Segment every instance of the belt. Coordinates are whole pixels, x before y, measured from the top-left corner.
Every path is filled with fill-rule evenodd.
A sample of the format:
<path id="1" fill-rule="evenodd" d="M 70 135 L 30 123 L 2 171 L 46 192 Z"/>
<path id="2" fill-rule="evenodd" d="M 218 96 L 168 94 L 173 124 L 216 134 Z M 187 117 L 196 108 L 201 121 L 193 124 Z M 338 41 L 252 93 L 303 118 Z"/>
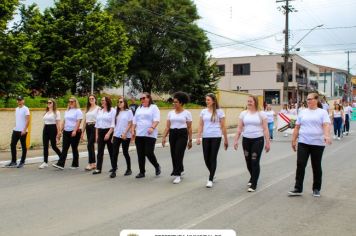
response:
<path id="1" fill-rule="evenodd" d="M 85 124 L 90 125 L 95 125 L 95 122 L 88 122 Z"/>

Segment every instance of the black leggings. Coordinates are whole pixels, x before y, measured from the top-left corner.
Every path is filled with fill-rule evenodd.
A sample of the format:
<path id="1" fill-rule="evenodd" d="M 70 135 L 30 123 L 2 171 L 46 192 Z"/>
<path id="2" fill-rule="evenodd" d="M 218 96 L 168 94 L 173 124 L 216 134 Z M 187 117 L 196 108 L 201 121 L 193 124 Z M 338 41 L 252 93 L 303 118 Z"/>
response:
<path id="1" fill-rule="evenodd" d="M 350 126 L 350 118 L 349 114 L 346 114 L 345 117 L 345 123 L 344 127 L 343 125 L 344 129 L 343 131 L 345 132 L 349 132 Z"/>
<path id="2" fill-rule="evenodd" d="M 112 141 L 112 135 L 114 134 L 111 134 L 108 140 L 104 140 L 105 135 L 107 134 L 110 129 L 109 128 L 107 129 L 98 129 L 98 138 L 97 142 L 98 146 L 97 160 L 97 164 L 96 169 L 101 171 L 102 169 L 103 160 L 105 145 L 107 145 L 108 150 L 110 158 L 111 161 L 112 159 L 113 150 Z"/>
<path id="3" fill-rule="evenodd" d="M 138 136 L 135 138 L 135 142 L 137 151 L 140 173 L 144 174 L 145 172 L 145 158 L 147 157 L 148 159 L 151 163 L 156 169 L 160 167 L 160 166 L 154 153 L 156 138 Z"/>
<path id="4" fill-rule="evenodd" d="M 221 137 L 217 138 L 204 138 L 202 139 L 202 143 L 204 159 L 206 166 L 208 169 L 210 174 L 209 175 L 209 180 L 212 181 L 213 181 L 215 174 L 217 166 L 217 157 L 219 150 L 221 142 Z"/>
<path id="5" fill-rule="evenodd" d="M 17 156 L 16 158 L 17 152 L 16 147 L 19 140 L 20 140 L 21 145 L 22 149 L 21 163 L 25 163 L 26 156 L 27 152 L 26 142 L 27 132 L 25 135 L 21 135 L 21 132 L 19 131 L 13 131 L 11 141 L 11 149 L 12 161 L 10 162 L 16 162 L 17 160 Z"/>
<path id="6" fill-rule="evenodd" d="M 263 137 L 253 138 L 247 138 L 243 137 L 242 144 L 245 158 L 246 162 L 247 168 L 250 174 L 250 178 L 249 182 L 251 183 L 251 188 L 256 189 L 259 176 L 260 172 L 260 162 L 261 154 L 263 150 L 264 143 L 264 139 Z"/>
<path id="7" fill-rule="evenodd" d="M 186 149 L 188 138 L 188 133 L 187 128 L 182 128 L 184 129 L 170 129 L 169 133 L 169 137 L 170 149 L 172 161 L 173 168 L 172 175 L 175 176 L 179 176 L 182 174 L 180 173 L 184 171 L 183 161 L 184 155 Z"/>
<path id="8" fill-rule="evenodd" d="M 88 157 L 88 162 L 89 164 L 93 164 L 96 163 L 95 152 L 95 124 L 86 124 L 86 128 L 87 142 Z"/>
<path id="9" fill-rule="evenodd" d="M 114 137 L 113 140 L 113 153 L 111 161 L 112 168 L 113 170 L 117 170 L 117 164 L 120 146 L 122 142 L 122 148 L 124 157 L 125 157 L 127 168 L 127 170 L 131 170 L 131 164 L 129 152 L 130 138 L 128 138 L 124 140 L 120 138 L 116 137 Z"/>
<path id="10" fill-rule="evenodd" d="M 43 132 L 43 148 L 44 162 L 47 163 L 48 163 L 48 156 L 49 150 L 48 152 L 49 146 L 49 141 L 51 142 L 51 146 L 52 148 L 59 157 L 61 156 L 61 152 L 57 146 L 57 139 L 56 141 L 57 133 L 57 125 L 55 124 L 51 124 L 47 125 L 44 125 Z"/>
<path id="11" fill-rule="evenodd" d="M 81 130 L 78 130 L 75 137 L 72 137 L 72 131 L 63 131 L 63 137 L 62 152 L 60 157 L 57 163 L 58 166 L 64 167 L 65 165 L 66 160 L 68 151 L 71 145 L 73 157 L 72 163 L 72 167 L 79 167 L 79 156 L 78 147 L 81 135 Z"/>
<path id="12" fill-rule="evenodd" d="M 303 191 L 303 184 L 305 172 L 305 170 L 308 160 L 309 156 L 311 156 L 311 161 L 313 173 L 313 190 L 315 189 L 320 191 L 322 182 L 322 169 L 321 164 L 323 152 L 325 148 L 325 146 L 310 145 L 302 143 L 298 143 L 297 156 L 297 162 L 296 179 L 295 188 L 301 191 Z"/>

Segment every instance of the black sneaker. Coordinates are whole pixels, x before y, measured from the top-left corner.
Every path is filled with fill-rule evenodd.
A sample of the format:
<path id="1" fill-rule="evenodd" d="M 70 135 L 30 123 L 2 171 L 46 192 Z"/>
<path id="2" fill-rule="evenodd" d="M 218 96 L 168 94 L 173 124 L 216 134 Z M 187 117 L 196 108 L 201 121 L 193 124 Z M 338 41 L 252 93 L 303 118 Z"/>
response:
<path id="1" fill-rule="evenodd" d="M 109 172 L 110 173 L 114 172 L 114 169 L 110 169 Z"/>
<path id="2" fill-rule="evenodd" d="M 112 173 L 111 171 L 110 178 L 115 178 L 116 176 L 116 172 L 114 170 Z"/>
<path id="3" fill-rule="evenodd" d="M 22 167 L 26 164 L 24 162 L 20 162 L 17 166 L 17 168 L 24 168 Z"/>
<path id="4" fill-rule="evenodd" d="M 161 167 L 159 166 L 157 167 L 155 172 L 156 176 L 159 176 L 161 173 Z"/>
<path id="5" fill-rule="evenodd" d="M 15 162 L 11 162 L 7 164 L 3 167 L 8 168 L 16 168 L 17 167 L 17 163 Z"/>
<path id="6" fill-rule="evenodd" d="M 136 175 L 136 178 L 144 178 L 145 176 L 145 174 L 144 173 L 140 173 Z"/>
<path id="7" fill-rule="evenodd" d="M 320 197 L 321 195 L 320 196 L 320 191 L 316 189 L 314 189 L 313 192 L 313 196 L 316 197 Z"/>
<path id="8" fill-rule="evenodd" d="M 130 170 L 126 170 L 125 174 L 124 175 L 124 176 L 128 176 L 132 174 L 132 171 Z"/>
<path id="9" fill-rule="evenodd" d="M 299 189 L 295 189 L 293 190 L 288 192 L 288 195 L 291 196 L 301 196 L 303 194 L 302 191 L 298 190 Z"/>
<path id="10" fill-rule="evenodd" d="M 94 175 L 101 174 L 101 170 L 97 170 L 97 169 L 91 173 Z"/>

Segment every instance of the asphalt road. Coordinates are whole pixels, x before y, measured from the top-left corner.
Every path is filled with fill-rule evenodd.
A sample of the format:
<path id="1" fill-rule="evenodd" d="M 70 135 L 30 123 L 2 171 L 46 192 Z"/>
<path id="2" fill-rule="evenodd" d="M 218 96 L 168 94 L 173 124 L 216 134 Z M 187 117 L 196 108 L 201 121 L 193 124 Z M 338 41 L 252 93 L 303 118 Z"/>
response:
<path id="1" fill-rule="evenodd" d="M 156 149 L 156 154 L 162 167 L 161 177 L 154 177 L 154 169 L 147 161 L 146 166 L 146 178 L 137 180 L 134 177 L 138 170 L 136 152 L 131 153 L 134 175 L 124 178 L 125 165 L 123 155 L 119 155 L 119 170 L 117 179 L 110 179 L 107 172 L 110 168 L 109 158 L 105 155 L 103 173 L 95 176 L 83 170 L 86 164 L 86 158 L 80 161 L 81 168 L 77 170 L 66 169 L 62 171 L 51 168 L 39 170 L 36 165 L 28 165 L 21 169 L 0 169 L 0 235 L 118 235 L 122 229 L 233 229 L 240 235 L 356 235 L 356 158 L 355 154 L 356 132 L 339 141 L 335 141 L 325 150 L 323 162 L 323 184 L 320 198 L 314 198 L 311 193 L 312 181 L 311 166 L 307 167 L 303 197 L 288 197 L 287 192 L 293 187 L 296 164 L 296 155 L 290 148 L 290 137 L 273 142 L 270 153 L 263 153 L 258 191 L 251 193 L 247 192 L 248 175 L 241 149 L 235 151 L 230 147 L 228 151 L 220 150 L 218 159 L 217 180 L 212 189 L 205 188 L 208 172 L 204 164 L 201 147 L 195 145 L 185 156 L 185 174 L 182 182 L 176 185 L 172 184 L 173 178 L 169 176 L 172 169 L 169 148 Z M 70 166 L 71 160 L 66 165 Z"/>

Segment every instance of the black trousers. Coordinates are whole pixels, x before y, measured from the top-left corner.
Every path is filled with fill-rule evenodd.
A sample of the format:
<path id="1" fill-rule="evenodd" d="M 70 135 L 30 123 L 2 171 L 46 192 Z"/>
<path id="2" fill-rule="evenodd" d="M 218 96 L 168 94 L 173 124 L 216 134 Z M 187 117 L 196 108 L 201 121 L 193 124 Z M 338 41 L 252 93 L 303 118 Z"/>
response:
<path id="1" fill-rule="evenodd" d="M 215 174 L 217 166 L 217 157 L 219 150 L 221 142 L 221 137 L 217 138 L 203 138 L 202 141 L 203 153 L 205 164 L 209 171 L 209 181 L 213 181 Z"/>
<path id="2" fill-rule="evenodd" d="M 93 164 L 96 163 L 95 152 L 95 124 L 86 124 L 86 128 L 87 142 L 88 157 L 88 162 L 89 164 Z"/>
<path id="3" fill-rule="evenodd" d="M 343 132 L 349 132 L 350 126 L 350 119 L 349 114 L 346 114 L 345 117 L 345 125 L 343 126 L 344 128 L 343 127 Z"/>
<path id="4" fill-rule="evenodd" d="M 64 167 L 65 165 L 66 160 L 69 148 L 70 146 L 72 149 L 73 158 L 72 163 L 72 167 L 79 167 L 79 156 L 78 147 L 81 135 L 81 130 L 78 130 L 75 137 L 72 137 L 72 131 L 63 131 L 62 153 L 59 160 L 58 159 L 57 165 Z"/>
<path id="5" fill-rule="evenodd" d="M 112 159 L 113 150 L 112 139 L 112 135 L 114 134 L 111 134 L 109 139 L 108 140 L 104 140 L 105 135 L 107 134 L 110 129 L 98 129 L 98 138 L 97 142 L 98 146 L 97 161 L 96 169 L 101 171 L 102 169 L 103 159 L 105 146 L 106 144 L 109 153 L 110 159 L 111 161 Z"/>
<path id="6" fill-rule="evenodd" d="M 182 128 L 184 129 L 170 129 L 169 133 L 169 137 L 170 149 L 172 161 L 173 168 L 172 175 L 175 176 L 179 176 L 182 174 L 180 173 L 184 171 L 183 161 L 184 155 L 186 149 L 188 138 L 188 133 L 187 128 Z"/>
<path id="7" fill-rule="evenodd" d="M 57 126 L 56 124 L 52 124 L 50 125 L 44 125 L 43 132 L 43 148 L 44 162 L 47 163 L 48 163 L 48 156 L 49 142 L 51 142 L 51 146 L 52 148 L 59 157 L 61 156 L 61 152 L 57 146 L 57 140 L 56 142 L 57 132 Z"/>
<path id="8" fill-rule="evenodd" d="M 138 136 L 135 138 L 135 142 L 137 151 L 140 173 L 145 173 L 145 161 L 146 157 L 156 169 L 160 167 L 160 166 L 154 153 L 156 138 Z"/>
<path id="9" fill-rule="evenodd" d="M 247 168 L 250 174 L 250 178 L 249 182 L 251 183 L 251 188 L 256 189 L 258 180 L 260 173 L 260 160 L 264 145 L 264 137 L 254 138 L 247 138 L 243 137 L 242 144 L 245 158 L 246 162 Z"/>
<path id="10" fill-rule="evenodd" d="M 20 140 L 21 145 L 22 149 L 21 163 L 25 163 L 26 156 L 27 152 L 26 142 L 27 132 L 25 135 L 21 136 L 21 132 L 19 131 L 13 131 L 11 139 L 11 152 L 12 158 L 11 162 L 16 162 L 17 160 L 17 152 L 16 147 L 19 140 Z"/>
<path id="11" fill-rule="evenodd" d="M 117 170 L 117 164 L 120 146 L 122 143 L 123 154 L 125 158 L 127 167 L 127 170 L 131 170 L 131 164 L 129 152 L 130 138 L 128 138 L 124 140 L 120 138 L 116 137 L 114 137 L 113 140 L 113 153 L 111 161 L 112 168 L 115 170 Z"/>
<path id="12" fill-rule="evenodd" d="M 295 188 L 301 191 L 303 191 L 303 183 L 305 174 L 305 170 L 308 160 L 309 156 L 311 157 L 311 161 L 313 173 L 313 190 L 315 189 L 320 191 L 322 182 L 322 169 L 321 164 L 323 152 L 325 148 L 325 146 L 310 145 L 302 143 L 298 143 L 297 156 L 297 162 L 296 179 Z"/>

